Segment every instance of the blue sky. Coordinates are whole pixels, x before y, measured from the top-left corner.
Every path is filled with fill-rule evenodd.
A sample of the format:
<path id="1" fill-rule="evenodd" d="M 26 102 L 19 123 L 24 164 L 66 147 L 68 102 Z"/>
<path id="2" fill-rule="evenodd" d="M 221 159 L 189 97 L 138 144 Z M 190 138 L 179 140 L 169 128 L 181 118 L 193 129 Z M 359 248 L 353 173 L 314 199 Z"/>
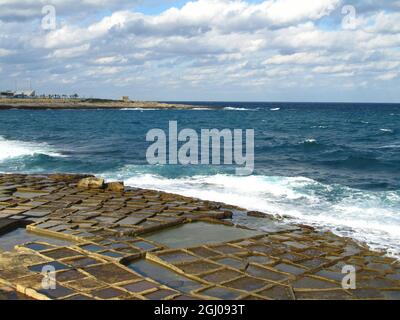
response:
<path id="1" fill-rule="evenodd" d="M 145 14 L 153 15 L 155 14 L 159 14 L 172 7 L 181 8 L 187 3 L 191 1 L 179 0 L 181 1 L 165 0 L 160 1 L 154 0 L 144 0 L 142 1 L 138 1 L 138 3 L 137 4 L 132 6 L 132 8 L 136 10 Z M 263 2 L 263 0 L 248 0 L 247 3 L 252 3 L 254 4 Z"/>
<path id="2" fill-rule="evenodd" d="M 168 100 L 279 101 L 400 102 L 400 23 L 400 1 L 342 0 L 197 0 L 190 1 L 122 0 L 4 0 L 0 4 L 0 89 L 13 89 L 16 80 L 22 90 L 30 80 L 38 93 L 77 93 L 84 96 L 118 98 L 123 95 L 142 100 Z M 42 7 L 52 4 L 56 11 L 56 25 L 53 29 L 43 28 Z"/>

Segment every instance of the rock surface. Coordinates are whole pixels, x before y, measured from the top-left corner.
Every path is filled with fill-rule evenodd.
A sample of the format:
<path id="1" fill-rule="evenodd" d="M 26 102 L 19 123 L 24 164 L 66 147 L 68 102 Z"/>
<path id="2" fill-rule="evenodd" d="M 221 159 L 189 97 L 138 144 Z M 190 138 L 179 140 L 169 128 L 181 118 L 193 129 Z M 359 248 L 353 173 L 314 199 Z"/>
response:
<path id="1" fill-rule="evenodd" d="M 77 187 L 79 188 L 86 189 L 103 189 L 105 185 L 104 180 L 103 178 L 88 177 L 88 178 L 81 179 L 78 183 Z"/>
<path id="2" fill-rule="evenodd" d="M 124 191 L 124 183 L 122 182 L 111 182 L 106 184 L 106 189 L 107 191 L 116 192 L 120 192 Z"/>
<path id="3" fill-rule="evenodd" d="M 75 182 L 85 178 L 92 177 L 94 176 L 86 175 L 67 174 L 52 174 L 48 176 L 50 177 L 49 178 L 55 181 L 64 182 Z"/>
<path id="4" fill-rule="evenodd" d="M 255 211 L 249 211 L 247 214 L 248 216 L 260 218 L 271 218 L 272 216 L 272 215 L 261 212 Z"/>

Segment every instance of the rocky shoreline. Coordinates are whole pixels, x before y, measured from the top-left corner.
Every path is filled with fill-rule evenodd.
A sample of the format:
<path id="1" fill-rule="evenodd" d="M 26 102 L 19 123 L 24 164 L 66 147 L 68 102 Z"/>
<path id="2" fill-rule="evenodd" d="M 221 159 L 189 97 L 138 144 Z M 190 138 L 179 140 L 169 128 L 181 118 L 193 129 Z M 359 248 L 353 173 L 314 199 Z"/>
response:
<path id="1" fill-rule="evenodd" d="M 138 101 L 133 101 L 127 102 L 115 100 L 87 99 L 80 100 L 68 99 L 65 100 L 59 99 L 0 99 L 0 110 L 15 109 L 43 110 L 50 109 L 58 110 L 73 109 L 176 109 L 180 110 L 201 109 L 203 108 L 210 109 L 210 107 L 190 105 L 186 104 L 176 104 L 156 102 Z"/>
<path id="2" fill-rule="evenodd" d="M 263 219 L 268 231 L 262 232 L 234 225 L 230 219 L 240 209 L 221 204 L 156 191 L 124 187 L 121 183 L 106 184 L 103 179 L 87 176 L 57 174 L 45 175 L 0 174 L 0 299 L 84 300 L 91 299 L 175 300 L 194 299 L 208 300 L 223 299 L 282 299 L 286 300 L 317 299 L 400 299 L 400 266 L 397 261 L 364 247 L 350 239 L 340 237 L 328 232 L 320 232 L 310 227 L 284 224 L 270 216 L 255 212 L 248 213 L 253 219 Z M 356 273 L 356 288 L 343 288 L 342 281 L 347 274 L 342 273 L 346 266 L 352 266 Z M 56 288 L 43 288 L 43 267 L 55 270 Z"/>

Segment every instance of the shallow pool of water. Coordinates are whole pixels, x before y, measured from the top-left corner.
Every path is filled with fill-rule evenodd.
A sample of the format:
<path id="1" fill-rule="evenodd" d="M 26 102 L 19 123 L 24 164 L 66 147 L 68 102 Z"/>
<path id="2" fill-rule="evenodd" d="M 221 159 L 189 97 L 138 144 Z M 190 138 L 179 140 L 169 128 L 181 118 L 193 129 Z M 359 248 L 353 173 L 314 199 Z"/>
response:
<path id="1" fill-rule="evenodd" d="M 146 277 L 152 278 L 158 282 L 167 286 L 185 293 L 190 293 L 190 291 L 200 288 L 201 284 L 183 276 L 176 273 L 155 263 L 145 260 L 138 260 L 128 265 L 129 268 L 138 273 Z"/>
<path id="2" fill-rule="evenodd" d="M 255 236 L 263 234 L 261 232 L 227 226 L 225 225 L 200 222 L 190 223 L 177 227 L 164 230 L 145 236 L 145 238 L 164 245 L 170 248 L 182 248 L 193 247 L 201 245 L 218 243 L 232 241 Z"/>
<path id="3" fill-rule="evenodd" d="M 18 228 L 14 230 L 1 236 L 0 237 L 0 249 L 5 251 L 9 251 L 13 250 L 16 245 L 20 245 L 28 242 L 32 242 L 36 241 L 43 242 L 59 246 L 67 246 L 72 244 L 68 241 L 45 236 L 36 234 L 29 232 L 24 228 Z"/>

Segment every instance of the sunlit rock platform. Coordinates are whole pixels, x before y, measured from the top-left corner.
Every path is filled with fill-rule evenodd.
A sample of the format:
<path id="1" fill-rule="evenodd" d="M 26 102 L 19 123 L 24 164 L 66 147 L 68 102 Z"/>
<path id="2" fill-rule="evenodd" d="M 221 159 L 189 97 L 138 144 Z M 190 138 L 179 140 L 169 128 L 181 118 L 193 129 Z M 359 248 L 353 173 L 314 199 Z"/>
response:
<path id="1" fill-rule="evenodd" d="M 0 175 L 0 299 L 55 299 L 78 300 L 94 299 L 175 300 L 202 299 L 206 300 L 223 299 L 400 299 L 400 265 L 394 260 L 360 245 L 349 239 L 338 237 L 331 233 L 323 233 L 306 226 L 286 225 L 270 217 L 264 218 L 269 231 L 262 232 L 233 225 L 230 219 L 237 209 L 225 205 L 154 191 L 129 188 L 122 189 L 113 184 L 108 188 L 86 184 L 87 188 L 78 188 L 78 182 L 86 176 L 68 175 L 36 175 Z M 356 268 L 356 290 L 344 290 L 341 283 L 345 275 L 341 271 L 346 264 Z M 43 266 L 55 269 L 56 288 L 43 288 Z"/>

